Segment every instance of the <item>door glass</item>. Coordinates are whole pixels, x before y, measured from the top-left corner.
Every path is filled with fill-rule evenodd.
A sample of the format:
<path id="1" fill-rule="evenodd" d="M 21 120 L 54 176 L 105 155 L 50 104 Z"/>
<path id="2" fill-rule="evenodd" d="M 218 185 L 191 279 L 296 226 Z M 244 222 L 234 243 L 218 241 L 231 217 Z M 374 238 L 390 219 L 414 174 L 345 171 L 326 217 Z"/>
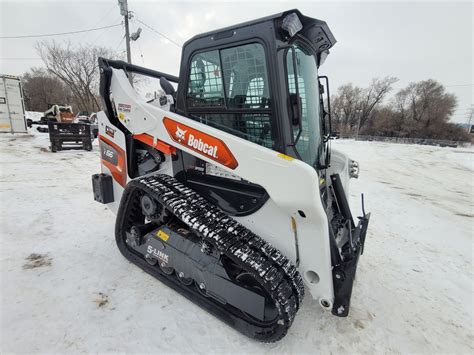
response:
<path id="1" fill-rule="evenodd" d="M 288 87 L 290 93 L 296 93 L 296 81 L 298 84 L 298 90 L 301 103 L 301 113 L 302 131 L 296 146 L 302 160 L 311 165 L 315 163 L 317 158 L 319 145 L 321 141 L 321 135 L 319 121 L 319 92 L 317 76 L 317 69 L 315 57 L 311 54 L 306 52 L 296 44 L 294 48 L 296 57 L 296 77 L 294 72 L 292 51 L 288 50 L 287 59 Z M 294 125 L 293 130 L 295 140 L 300 129 L 298 125 Z"/>

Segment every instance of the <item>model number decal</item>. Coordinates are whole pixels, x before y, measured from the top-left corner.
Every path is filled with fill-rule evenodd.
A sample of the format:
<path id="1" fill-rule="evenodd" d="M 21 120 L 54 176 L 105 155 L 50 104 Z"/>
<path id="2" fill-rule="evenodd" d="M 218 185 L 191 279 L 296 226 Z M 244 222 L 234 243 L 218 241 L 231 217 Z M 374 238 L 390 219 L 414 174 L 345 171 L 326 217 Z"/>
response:
<path id="1" fill-rule="evenodd" d="M 117 152 L 113 147 L 106 143 L 102 141 L 100 142 L 101 152 L 101 157 L 102 159 L 107 161 L 114 165 L 118 165 L 118 156 Z"/>

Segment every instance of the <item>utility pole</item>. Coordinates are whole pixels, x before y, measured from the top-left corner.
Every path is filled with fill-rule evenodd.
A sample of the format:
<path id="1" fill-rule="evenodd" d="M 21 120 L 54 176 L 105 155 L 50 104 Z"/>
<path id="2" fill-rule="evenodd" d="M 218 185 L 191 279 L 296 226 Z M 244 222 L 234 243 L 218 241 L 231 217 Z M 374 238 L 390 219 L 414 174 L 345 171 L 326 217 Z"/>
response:
<path id="1" fill-rule="evenodd" d="M 130 65 L 131 63 L 131 59 L 130 42 L 129 23 L 129 19 L 128 12 L 126 16 L 124 16 L 125 20 L 125 37 L 126 45 L 127 57 L 127 61 Z M 124 0 L 126 4 L 126 2 L 128 0 Z"/>
<path id="2" fill-rule="evenodd" d="M 470 112 L 470 116 L 468 122 L 467 133 L 471 134 L 471 123 L 474 111 L 474 108 L 472 107 L 471 106 Z"/>
<path id="3" fill-rule="evenodd" d="M 126 48 L 127 56 L 127 61 L 130 65 L 132 63 L 131 60 L 130 40 L 129 25 L 129 16 L 128 5 L 127 0 L 118 0 L 118 3 L 120 7 L 120 13 L 123 17 L 124 15 L 125 35 Z M 132 80 L 132 78 L 131 72 L 129 75 L 129 80 L 132 85 L 133 78 Z"/>

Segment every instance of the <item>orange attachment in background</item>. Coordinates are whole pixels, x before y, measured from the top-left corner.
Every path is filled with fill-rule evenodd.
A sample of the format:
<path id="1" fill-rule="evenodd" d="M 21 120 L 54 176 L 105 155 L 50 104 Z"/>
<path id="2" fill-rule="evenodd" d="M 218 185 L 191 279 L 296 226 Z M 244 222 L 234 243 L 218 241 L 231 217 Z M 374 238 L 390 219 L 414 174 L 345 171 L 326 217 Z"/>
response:
<path id="1" fill-rule="evenodd" d="M 162 152 L 165 154 L 176 154 L 176 148 L 162 141 L 158 140 L 157 141 L 155 145 L 153 137 L 147 134 L 136 134 L 138 135 L 133 135 L 133 138 L 138 140 Z"/>

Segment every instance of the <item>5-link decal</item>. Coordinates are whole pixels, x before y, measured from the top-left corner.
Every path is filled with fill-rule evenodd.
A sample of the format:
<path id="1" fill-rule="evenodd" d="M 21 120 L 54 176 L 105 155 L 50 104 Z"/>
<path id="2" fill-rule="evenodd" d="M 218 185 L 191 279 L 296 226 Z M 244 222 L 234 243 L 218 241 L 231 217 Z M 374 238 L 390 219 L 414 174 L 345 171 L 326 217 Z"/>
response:
<path id="1" fill-rule="evenodd" d="M 232 169 L 235 169 L 238 165 L 238 163 L 226 144 L 221 140 L 186 125 L 177 122 L 167 117 L 164 117 L 163 122 L 168 133 L 173 140 L 174 141 L 203 155 L 219 163 Z"/>

